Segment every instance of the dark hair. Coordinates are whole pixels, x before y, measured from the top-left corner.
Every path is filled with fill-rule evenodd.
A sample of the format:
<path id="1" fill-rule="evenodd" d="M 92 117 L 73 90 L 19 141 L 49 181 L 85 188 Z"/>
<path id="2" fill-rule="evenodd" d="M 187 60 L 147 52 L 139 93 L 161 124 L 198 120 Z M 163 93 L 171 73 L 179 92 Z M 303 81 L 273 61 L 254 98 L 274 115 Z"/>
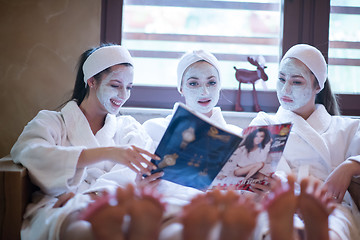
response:
<path id="1" fill-rule="evenodd" d="M 259 147 L 263 149 L 264 149 L 266 145 L 271 139 L 270 133 L 268 129 L 266 128 L 259 128 L 253 131 L 249 134 L 241 145 L 246 147 L 248 154 L 254 147 L 254 141 L 253 141 L 256 136 L 256 135 L 258 132 L 262 132 L 264 133 L 264 137 L 263 141 L 257 146 Z"/>
<path id="2" fill-rule="evenodd" d="M 324 105 L 325 108 L 330 115 L 340 115 L 340 109 L 338 104 L 336 95 L 332 93 L 332 92 L 328 78 L 327 80 L 324 84 L 324 88 L 317 94 L 315 99 L 315 103 Z M 320 86 L 319 85 L 317 80 L 315 76 L 314 87 Z"/>
<path id="3" fill-rule="evenodd" d="M 95 51 L 100 48 L 107 46 L 111 46 L 116 44 L 108 43 L 104 43 L 106 44 L 101 44 L 100 46 L 92 48 L 87 50 L 82 54 L 81 55 L 78 61 L 78 63 L 76 67 L 77 69 L 77 74 L 73 92 L 72 96 L 70 100 L 74 100 L 76 101 L 78 105 L 80 105 L 84 99 L 89 93 L 89 87 L 87 84 L 85 88 L 84 78 L 83 67 L 84 63 L 89 56 Z M 98 83 L 101 79 L 101 76 L 105 73 L 109 72 L 110 68 L 108 68 L 104 70 L 95 75 L 94 74 L 94 78 Z"/>

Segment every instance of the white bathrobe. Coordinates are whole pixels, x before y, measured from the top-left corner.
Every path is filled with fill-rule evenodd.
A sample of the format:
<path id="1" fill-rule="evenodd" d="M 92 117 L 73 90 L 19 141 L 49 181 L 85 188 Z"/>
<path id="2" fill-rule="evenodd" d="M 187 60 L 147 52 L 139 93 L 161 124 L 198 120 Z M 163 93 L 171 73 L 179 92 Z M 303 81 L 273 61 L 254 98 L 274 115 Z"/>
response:
<path id="1" fill-rule="evenodd" d="M 175 103 L 172 114 L 168 116 L 165 118 L 156 118 L 148 120 L 143 123 L 143 126 L 147 132 L 153 140 L 156 145 L 158 145 L 168 126 L 179 104 Z M 214 107 L 212 112 L 212 116 L 209 119 L 216 124 L 224 129 L 239 135 L 243 134 L 242 133 L 242 129 L 239 127 L 231 124 L 227 124 L 222 114 L 220 107 Z"/>
<path id="2" fill-rule="evenodd" d="M 298 181 L 307 176 L 311 176 L 324 181 L 331 172 L 340 164 L 344 161 L 349 158 L 355 161 L 360 161 L 360 157 L 351 157 L 360 155 L 360 121 L 356 119 L 345 118 L 338 116 L 332 116 L 328 113 L 323 105 L 317 104 L 314 113 L 306 120 L 291 111 L 283 109 L 281 106 L 275 115 L 271 115 L 261 112 L 253 120 L 249 125 L 265 125 L 292 122 L 293 126 L 277 170 L 288 173 L 293 172 L 298 176 Z M 360 239 L 359 231 L 360 223 L 358 216 L 359 212 L 348 193 L 347 192 L 343 204 L 339 206 L 329 218 L 329 223 L 330 227 L 341 236 L 341 239 Z"/>
<path id="3" fill-rule="evenodd" d="M 94 135 L 85 116 L 74 101 L 69 101 L 60 112 L 41 110 L 36 117 L 27 124 L 11 151 L 11 155 L 15 163 L 20 163 L 28 169 L 32 182 L 42 190 L 34 199 L 34 203 L 29 205 L 24 216 L 24 220 L 22 232 L 22 239 L 58 239 L 59 229 L 64 219 L 73 211 L 86 207 L 91 199 L 82 193 L 106 189 L 112 190 L 119 185 L 124 185 L 129 182 L 134 183 L 136 174 L 125 166 L 106 161 L 81 169 L 76 169 L 77 161 L 82 150 L 88 148 L 112 146 L 129 144 L 153 151 L 153 143 L 140 124 L 133 118 L 129 116 L 118 116 L 108 114 L 103 127 Z M 75 197 L 68 202 L 64 207 L 53 209 L 53 205 L 57 200 L 56 196 L 69 191 L 76 193 Z M 119 174 L 113 178 L 101 178 L 115 169 Z"/>

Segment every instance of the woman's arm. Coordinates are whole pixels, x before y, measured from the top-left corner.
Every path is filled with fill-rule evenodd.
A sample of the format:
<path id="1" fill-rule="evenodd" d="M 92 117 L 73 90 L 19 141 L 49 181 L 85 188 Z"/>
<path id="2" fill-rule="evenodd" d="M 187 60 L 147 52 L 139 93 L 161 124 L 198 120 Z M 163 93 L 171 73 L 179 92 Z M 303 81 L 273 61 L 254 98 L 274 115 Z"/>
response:
<path id="1" fill-rule="evenodd" d="M 49 111 L 40 111 L 36 117 L 28 123 L 11 150 L 11 155 L 15 163 L 20 163 L 28 169 L 32 182 L 39 187 L 47 194 L 52 195 L 58 195 L 70 190 L 68 180 L 74 177 L 76 173 L 76 167 L 77 161 L 84 146 L 71 146 L 66 136 L 66 129 L 60 113 Z M 80 179 L 80 172 L 76 179 Z M 78 184 L 74 181 L 73 185 Z"/>
<path id="2" fill-rule="evenodd" d="M 342 201 L 346 191 L 350 184 L 352 177 L 360 174 L 360 163 L 357 161 L 353 161 L 355 160 L 348 159 L 336 167 L 326 180 L 325 183 L 328 189 L 328 193 L 338 202 Z"/>
<path id="3" fill-rule="evenodd" d="M 88 149 L 84 149 L 81 153 L 78 160 L 77 164 L 77 168 L 83 168 L 86 166 L 105 160 L 109 160 L 115 163 L 119 163 L 124 165 L 128 167 L 138 174 L 151 174 L 149 169 L 156 169 L 156 166 L 152 163 L 149 160 L 145 159 L 143 155 L 149 156 L 150 158 L 159 160 L 159 157 L 147 151 L 137 147 L 133 145 L 124 145 L 126 146 L 110 147 L 104 147 Z"/>

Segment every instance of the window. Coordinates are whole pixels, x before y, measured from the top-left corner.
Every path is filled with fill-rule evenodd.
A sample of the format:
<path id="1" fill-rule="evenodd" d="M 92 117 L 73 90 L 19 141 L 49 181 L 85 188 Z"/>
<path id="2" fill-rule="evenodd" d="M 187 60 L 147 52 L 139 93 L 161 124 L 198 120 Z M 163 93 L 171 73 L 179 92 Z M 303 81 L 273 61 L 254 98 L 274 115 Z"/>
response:
<path id="1" fill-rule="evenodd" d="M 122 43 L 127 46 L 135 58 L 137 69 L 135 76 L 136 85 L 126 106 L 172 108 L 174 102 L 182 100 L 176 89 L 176 66 L 179 57 L 187 50 L 201 48 L 209 50 L 220 60 L 224 76 L 222 97 L 219 103 L 223 110 L 234 110 L 236 95 L 238 84 L 235 79 L 233 67 L 251 69 L 252 65 L 246 61 L 246 56 L 261 55 L 265 57 L 269 79 L 266 83 L 258 81 L 257 86 L 259 102 L 264 111 L 275 112 L 279 106 L 274 88 L 276 83 L 278 62 L 283 53 L 296 43 L 307 43 L 318 47 L 327 59 L 329 53 L 329 74 L 332 87 L 340 97 L 340 104 L 343 114 L 352 115 L 360 115 L 360 106 L 354 106 L 354 102 L 360 102 L 359 89 L 355 76 L 359 75 L 359 38 L 353 38 L 360 34 L 350 30 L 340 29 L 345 34 L 340 38 L 338 25 L 348 21 L 352 22 L 353 29 L 360 29 L 353 24 L 359 24 L 359 1 L 331 0 L 318 1 L 308 0 L 294 0 L 290 1 L 280 0 L 200 0 L 196 1 L 186 0 L 177 1 L 173 0 L 103 0 L 101 41 Z M 252 111 L 252 100 L 251 85 L 243 84 L 241 89 L 249 89 L 242 92 L 242 103 L 245 111 Z M 352 83 L 343 81 L 345 72 Z"/>
<path id="2" fill-rule="evenodd" d="M 335 93 L 356 94 L 360 94 L 360 83 L 358 79 L 360 74 L 360 1 L 352 0 L 331 0 L 330 24 L 329 33 L 329 39 L 330 43 L 329 50 L 329 78 L 333 89 Z"/>
<path id="3" fill-rule="evenodd" d="M 137 66 L 141 66 L 142 71 L 137 72 L 135 78 L 136 85 L 147 86 L 157 86 L 176 87 L 176 69 L 178 60 L 184 52 L 194 49 L 205 49 L 216 55 L 220 62 L 222 71 L 222 89 L 238 89 L 238 83 L 235 78 L 235 71 L 233 67 L 256 69 L 247 62 L 247 56 L 263 55 L 267 66 L 267 73 L 271 76 L 276 76 L 279 54 L 280 18 L 280 0 L 253 0 L 253 2 L 243 3 L 239 1 L 163 1 L 149 0 L 145 1 L 133 0 L 125 0 L 123 11 L 123 25 L 122 43 L 129 48 Z M 275 81 L 262 82 L 258 80 L 257 89 L 267 89 L 270 83 L 269 89 L 275 90 Z M 252 89 L 251 85 L 245 84 L 244 89 Z"/>

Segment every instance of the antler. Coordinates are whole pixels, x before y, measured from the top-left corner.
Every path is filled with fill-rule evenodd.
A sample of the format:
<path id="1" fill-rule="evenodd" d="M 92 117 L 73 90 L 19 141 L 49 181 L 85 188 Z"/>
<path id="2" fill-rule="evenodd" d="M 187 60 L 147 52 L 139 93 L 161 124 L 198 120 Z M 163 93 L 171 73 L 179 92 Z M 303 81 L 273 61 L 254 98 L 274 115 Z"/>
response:
<path id="1" fill-rule="evenodd" d="M 252 57 L 247 57 L 248 62 L 249 62 L 253 65 L 258 67 L 259 65 L 258 61 L 254 59 L 256 58 Z"/>
<path id="2" fill-rule="evenodd" d="M 255 57 L 247 57 L 247 60 L 253 65 L 257 67 L 263 67 L 265 64 L 265 58 L 261 55 L 259 55 L 255 60 Z"/>

